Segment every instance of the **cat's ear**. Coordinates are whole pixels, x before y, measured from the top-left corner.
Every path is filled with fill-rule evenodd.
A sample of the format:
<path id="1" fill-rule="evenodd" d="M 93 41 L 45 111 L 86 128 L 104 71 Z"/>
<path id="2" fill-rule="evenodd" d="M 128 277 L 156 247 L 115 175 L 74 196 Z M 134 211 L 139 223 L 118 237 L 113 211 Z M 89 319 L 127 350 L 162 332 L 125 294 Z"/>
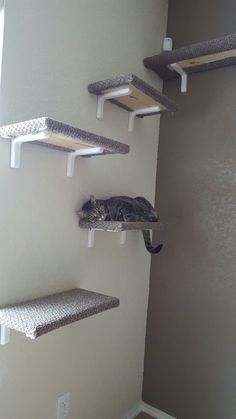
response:
<path id="1" fill-rule="evenodd" d="M 85 217 L 86 215 L 87 214 L 83 211 L 81 210 L 76 212 L 77 216 L 79 216 L 80 219 L 81 217 L 81 219 Z"/>
<path id="2" fill-rule="evenodd" d="M 91 203 L 95 204 L 96 202 L 96 197 L 95 199 L 94 195 L 90 195 L 90 199 Z"/>

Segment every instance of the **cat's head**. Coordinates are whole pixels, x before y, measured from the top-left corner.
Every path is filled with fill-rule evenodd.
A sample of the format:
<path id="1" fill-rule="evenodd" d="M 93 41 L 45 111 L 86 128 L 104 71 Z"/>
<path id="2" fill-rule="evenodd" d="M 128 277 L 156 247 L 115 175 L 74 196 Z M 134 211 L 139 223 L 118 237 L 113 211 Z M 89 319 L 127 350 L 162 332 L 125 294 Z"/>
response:
<path id="1" fill-rule="evenodd" d="M 81 220 L 89 222 L 104 221 L 106 217 L 105 209 L 104 205 L 104 201 L 100 200 L 98 200 L 92 195 L 91 195 L 89 200 L 84 204 L 81 210 L 77 213 Z"/>

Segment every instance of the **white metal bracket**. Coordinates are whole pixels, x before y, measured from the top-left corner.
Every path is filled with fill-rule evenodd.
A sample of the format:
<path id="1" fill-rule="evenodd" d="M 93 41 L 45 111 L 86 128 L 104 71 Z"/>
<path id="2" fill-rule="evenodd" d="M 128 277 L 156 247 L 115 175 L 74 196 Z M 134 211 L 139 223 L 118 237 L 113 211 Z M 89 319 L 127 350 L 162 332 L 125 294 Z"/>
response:
<path id="1" fill-rule="evenodd" d="M 10 328 L 7 327 L 3 325 L 0 325 L 0 343 L 1 345 L 5 345 L 9 343 L 10 339 Z"/>
<path id="2" fill-rule="evenodd" d="M 152 107 L 148 107 L 140 109 L 138 109 L 134 111 L 129 113 L 128 130 L 130 132 L 132 132 L 134 128 L 134 120 L 137 115 L 142 115 L 154 113 L 160 112 L 161 108 L 158 106 L 154 106 Z"/>
<path id="3" fill-rule="evenodd" d="M 88 248 L 90 248 L 94 247 L 95 239 L 95 229 L 89 229 L 88 232 Z"/>
<path id="4" fill-rule="evenodd" d="M 127 231 L 121 231 L 120 236 L 120 243 L 121 245 L 125 244 L 127 235 L 127 233 L 126 235 Z"/>
<path id="5" fill-rule="evenodd" d="M 173 63 L 173 64 L 168 65 L 168 68 L 172 70 L 172 71 L 176 71 L 181 77 L 181 91 L 182 93 L 186 93 L 187 91 L 187 85 L 188 75 L 182 67 L 177 63 Z"/>
<path id="6" fill-rule="evenodd" d="M 132 92 L 130 88 L 123 88 L 115 90 L 99 95 L 98 97 L 97 106 L 97 119 L 101 120 L 102 118 L 103 120 L 104 112 L 104 104 L 106 100 L 113 99 L 124 96 L 128 96 L 133 93 Z"/>
<path id="7" fill-rule="evenodd" d="M 88 248 L 90 248 L 94 247 L 95 243 L 95 229 L 89 229 L 88 232 Z M 120 234 L 120 243 L 121 245 L 125 244 L 126 240 L 126 231 L 121 231 Z"/>
<path id="8" fill-rule="evenodd" d="M 67 176 L 72 177 L 74 176 L 75 166 L 75 161 L 77 157 L 82 156 L 88 156 L 98 154 L 102 154 L 103 152 L 103 148 L 99 147 L 93 147 L 95 148 L 90 147 L 90 148 L 79 149 L 73 152 L 68 153 L 67 162 Z"/>
<path id="9" fill-rule="evenodd" d="M 41 133 L 27 135 L 23 135 L 12 139 L 11 144 L 10 165 L 11 168 L 19 168 L 21 163 L 21 148 L 23 143 L 35 141 L 39 141 L 48 139 L 50 135 L 46 131 Z"/>

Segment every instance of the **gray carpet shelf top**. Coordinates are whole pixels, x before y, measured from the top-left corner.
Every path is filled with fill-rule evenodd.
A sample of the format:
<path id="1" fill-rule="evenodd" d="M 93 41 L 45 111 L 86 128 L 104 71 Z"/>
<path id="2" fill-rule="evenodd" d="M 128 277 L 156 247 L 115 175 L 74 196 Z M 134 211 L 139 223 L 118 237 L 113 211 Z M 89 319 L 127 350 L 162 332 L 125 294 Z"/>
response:
<path id="1" fill-rule="evenodd" d="M 177 110 L 177 108 L 173 101 L 150 85 L 133 74 L 129 73 L 127 74 L 122 74 L 118 76 L 113 78 L 95 82 L 88 85 L 88 91 L 93 94 L 97 95 L 101 95 L 108 92 L 115 91 L 120 88 L 128 87 L 131 91 L 130 95 L 120 97 L 115 99 L 108 99 L 113 103 L 126 110 L 130 112 L 140 109 L 151 107 L 160 106 L 160 112 L 153 112 L 149 114 L 156 114 L 163 112 L 173 112 Z M 146 115 L 136 115 L 141 118 L 148 115 L 147 113 Z"/>
<path id="2" fill-rule="evenodd" d="M 163 230 L 163 225 L 159 222 L 131 222 L 109 221 L 105 221 L 97 222 L 89 223 L 91 222 L 80 221 L 79 224 L 80 228 L 84 229 L 108 231 L 118 232 L 132 230 Z"/>
<path id="3" fill-rule="evenodd" d="M 85 318 L 113 308 L 119 306 L 119 299 L 117 298 L 81 289 L 72 289 L 67 291 L 62 292 L 25 302 L 8 306 L 0 309 L 0 324 L 9 328 L 23 333 L 29 338 L 34 339 L 53 330 Z"/>
<path id="4" fill-rule="evenodd" d="M 60 151 L 71 152 L 80 149 L 89 148 L 93 149 L 99 147 L 103 149 L 102 154 L 120 153 L 125 154 L 129 152 L 129 146 L 125 144 L 82 130 L 78 128 L 55 120 L 48 117 L 42 117 L 35 119 L 29 120 L 0 127 L 0 136 L 4 139 L 13 139 L 21 136 L 36 135 L 42 133 L 48 134 L 49 138 L 43 139 L 36 141 L 32 141 L 33 144 L 49 147 Z"/>
<path id="5" fill-rule="evenodd" d="M 189 74 L 210 70 L 226 66 L 235 65 L 236 63 L 236 33 L 211 40 L 190 45 L 171 51 L 166 51 L 160 54 L 145 58 L 143 62 L 145 66 L 158 74 L 163 80 L 178 77 L 178 75 L 175 71 L 171 71 L 168 67 L 169 64 L 177 63 Z"/>

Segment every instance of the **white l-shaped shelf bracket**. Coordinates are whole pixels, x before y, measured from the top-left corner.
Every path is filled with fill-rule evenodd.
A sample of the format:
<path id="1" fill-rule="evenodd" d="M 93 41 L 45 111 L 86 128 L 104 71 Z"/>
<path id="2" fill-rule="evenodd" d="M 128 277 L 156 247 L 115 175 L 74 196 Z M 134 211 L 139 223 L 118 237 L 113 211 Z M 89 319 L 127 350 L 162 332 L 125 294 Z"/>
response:
<path id="1" fill-rule="evenodd" d="M 74 176 L 75 166 L 75 161 L 77 157 L 82 156 L 88 156 L 98 154 L 102 154 L 103 152 L 103 148 L 99 147 L 90 148 L 92 147 L 89 148 L 79 149 L 73 152 L 68 153 L 67 162 L 67 176 L 70 177 Z"/>
<path id="2" fill-rule="evenodd" d="M 10 163 L 10 167 L 13 168 L 20 168 L 21 162 L 21 152 L 22 144 L 29 142 L 35 141 L 39 141 L 47 139 L 50 137 L 50 134 L 46 132 L 42 132 L 42 133 L 23 135 L 19 136 L 11 140 L 11 146 Z"/>
<path id="3" fill-rule="evenodd" d="M 130 132 L 132 132 L 134 128 L 134 120 L 136 116 L 141 115 L 145 115 L 160 112 L 161 110 L 162 109 L 158 106 L 154 106 L 152 107 L 148 107 L 140 109 L 134 110 L 136 111 L 129 112 L 128 130 Z"/>
<path id="4" fill-rule="evenodd" d="M 173 63 L 173 64 L 168 65 L 168 68 L 172 70 L 172 71 L 176 71 L 181 77 L 181 91 L 182 93 L 186 93 L 187 91 L 187 85 L 188 75 L 182 67 L 177 63 Z"/>
<path id="5" fill-rule="evenodd" d="M 101 120 L 102 118 L 103 120 L 104 112 L 104 104 L 106 100 L 118 98 L 124 96 L 128 96 L 133 93 L 132 92 L 130 88 L 123 88 L 115 90 L 105 93 L 104 93 L 98 96 L 97 105 L 97 119 Z"/>
<path id="6" fill-rule="evenodd" d="M 12 139 L 11 143 L 10 166 L 12 168 L 20 168 L 21 162 L 21 150 L 24 143 L 35 141 L 40 141 L 49 139 L 50 134 L 46 132 L 40 133 L 27 135 L 23 135 Z M 78 156 L 87 156 L 99 154 L 103 154 L 103 148 L 99 147 L 91 147 L 89 148 L 79 149 L 72 152 L 68 153 L 67 164 L 67 176 L 71 177 L 74 176 L 75 165 L 75 161 Z"/>
<path id="7" fill-rule="evenodd" d="M 3 325 L 0 325 L 0 343 L 1 345 L 5 345 L 9 343 L 10 339 L 10 328 L 7 327 Z"/>
<path id="8" fill-rule="evenodd" d="M 95 229 L 89 229 L 88 232 L 88 248 L 90 248 L 94 247 L 95 243 Z M 125 244 L 126 240 L 126 231 L 121 231 L 120 234 L 120 243 L 121 245 Z"/>

